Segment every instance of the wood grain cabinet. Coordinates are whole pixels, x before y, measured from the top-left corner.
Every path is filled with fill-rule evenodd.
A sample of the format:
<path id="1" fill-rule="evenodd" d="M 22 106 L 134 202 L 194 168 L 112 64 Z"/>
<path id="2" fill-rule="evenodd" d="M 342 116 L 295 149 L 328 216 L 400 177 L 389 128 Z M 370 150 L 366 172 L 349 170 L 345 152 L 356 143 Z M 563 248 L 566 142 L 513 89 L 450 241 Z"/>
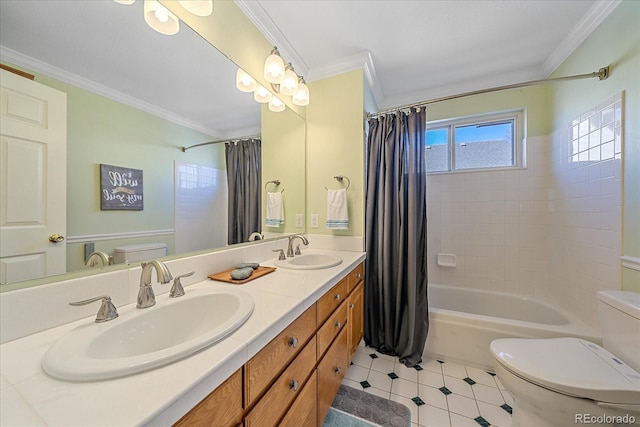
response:
<path id="1" fill-rule="evenodd" d="M 176 423 L 176 426 L 199 425 L 262 427 L 267 426 L 321 426 L 349 366 L 351 358 L 363 336 L 364 290 L 363 264 L 359 264 L 334 286 L 234 374 Z"/>
<path id="2" fill-rule="evenodd" d="M 178 427 L 207 426 L 233 427 L 241 424 L 243 412 L 242 399 L 242 369 L 237 371 L 177 422 L 174 425 Z"/>

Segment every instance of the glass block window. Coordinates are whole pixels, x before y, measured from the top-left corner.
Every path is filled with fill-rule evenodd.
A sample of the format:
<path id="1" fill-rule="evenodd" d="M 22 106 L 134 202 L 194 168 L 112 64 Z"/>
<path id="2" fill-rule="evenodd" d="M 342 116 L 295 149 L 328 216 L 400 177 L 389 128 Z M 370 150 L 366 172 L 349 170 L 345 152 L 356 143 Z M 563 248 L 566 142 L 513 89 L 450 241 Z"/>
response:
<path id="1" fill-rule="evenodd" d="M 595 162 L 613 159 L 620 159 L 622 151 L 622 99 L 619 95 L 606 100 L 595 108 L 575 118 L 570 125 L 569 162 Z"/>

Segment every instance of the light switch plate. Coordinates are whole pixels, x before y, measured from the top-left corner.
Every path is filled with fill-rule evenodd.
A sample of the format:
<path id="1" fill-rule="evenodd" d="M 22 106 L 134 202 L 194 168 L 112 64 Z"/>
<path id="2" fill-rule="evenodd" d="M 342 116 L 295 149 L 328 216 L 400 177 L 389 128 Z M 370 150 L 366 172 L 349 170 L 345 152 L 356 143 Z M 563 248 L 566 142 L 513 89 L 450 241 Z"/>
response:
<path id="1" fill-rule="evenodd" d="M 319 214 L 311 214 L 311 228 L 318 228 L 319 226 Z"/>
<path id="2" fill-rule="evenodd" d="M 299 228 L 303 228 L 304 225 L 303 222 L 304 221 L 303 214 L 296 214 L 296 227 Z"/>

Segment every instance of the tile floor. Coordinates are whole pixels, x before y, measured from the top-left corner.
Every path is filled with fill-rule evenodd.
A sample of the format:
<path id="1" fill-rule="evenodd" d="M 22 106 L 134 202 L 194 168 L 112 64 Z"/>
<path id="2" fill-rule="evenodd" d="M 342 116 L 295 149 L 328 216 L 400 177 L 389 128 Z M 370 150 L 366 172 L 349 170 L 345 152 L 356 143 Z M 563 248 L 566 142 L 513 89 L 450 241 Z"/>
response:
<path id="1" fill-rule="evenodd" d="M 448 362 L 441 362 L 434 360 L 424 360 L 417 368 L 408 368 L 399 362 L 397 358 L 381 354 L 361 343 L 353 357 L 352 364 L 346 374 L 343 384 L 402 403 L 411 410 L 412 427 L 472 427 L 487 426 L 510 427 L 512 398 L 503 388 L 496 376 L 479 369 Z"/>

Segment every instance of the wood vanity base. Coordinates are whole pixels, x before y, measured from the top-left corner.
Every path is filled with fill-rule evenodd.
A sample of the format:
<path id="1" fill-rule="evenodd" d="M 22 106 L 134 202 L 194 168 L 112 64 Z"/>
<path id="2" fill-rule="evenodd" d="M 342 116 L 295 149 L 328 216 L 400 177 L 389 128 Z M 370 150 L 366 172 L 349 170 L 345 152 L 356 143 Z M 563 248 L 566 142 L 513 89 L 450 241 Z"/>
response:
<path id="1" fill-rule="evenodd" d="M 285 329 L 250 360 L 177 422 L 174 426 L 213 426 L 230 427 L 242 425 L 247 427 L 266 426 L 321 426 L 349 366 L 351 358 L 363 336 L 363 299 L 364 287 L 363 264 L 360 264 Z"/>

